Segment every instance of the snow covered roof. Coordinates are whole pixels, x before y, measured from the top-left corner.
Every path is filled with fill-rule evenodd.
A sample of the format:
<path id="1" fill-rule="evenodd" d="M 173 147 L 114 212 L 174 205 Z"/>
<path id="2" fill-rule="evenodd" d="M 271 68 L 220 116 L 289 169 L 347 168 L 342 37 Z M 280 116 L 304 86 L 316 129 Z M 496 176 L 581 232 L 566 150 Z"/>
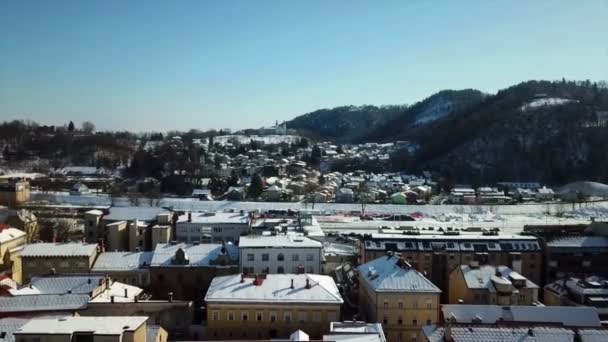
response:
<path id="1" fill-rule="evenodd" d="M 370 286 L 374 290 L 380 292 L 416 292 L 441 293 L 441 290 L 419 272 L 410 266 L 407 262 L 396 255 L 390 255 L 385 257 L 381 257 L 359 266 L 360 278 L 364 279 Z"/>
<path id="2" fill-rule="evenodd" d="M 90 300 L 91 303 L 107 303 L 112 302 L 112 296 L 115 302 L 134 302 L 134 297 L 138 297 L 143 291 L 141 288 L 134 286 L 118 282 L 113 282 L 110 286 Z"/>
<path id="3" fill-rule="evenodd" d="M 191 223 L 214 224 L 248 224 L 248 216 L 246 213 L 242 214 L 239 212 L 232 213 L 224 212 L 217 212 L 215 213 L 192 213 L 191 218 Z"/>
<path id="4" fill-rule="evenodd" d="M 14 342 L 15 340 L 13 333 L 18 330 L 22 326 L 30 320 L 27 318 L 2 318 L 0 321 L 0 342 Z"/>
<path id="5" fill-rule="evenodd" d="M 85 257 L 91 256 L 97 252 L 98 248 L 98 244 L 89 244 L 78 242 L 71 242 L 67 243 L 37 243 L 25 245 L 21 253 L 21 257 Z"/>
<path id="6" fill-rule="evenodd" d="M 166 209 L 159 207 L 111 207 L 109 210 L 109 214 L 103 217 L 104 220 L 117 221 L 121 221 L 125 220 L 128 221 L 136 219 L 143 221 L 152 221 L 156 220 L 159 214 L 167 214 L 171 212 Z"/>
<path id="7" fill-rule="evenodd" d="M 608 330 L 590 329 L 580 329 L 578 332 L 580 339 L 581 342 L 603 342 L 608 341 Z"/>
<path id="8" fill-rule="evenodd" d="M 121 335 L 126 331 L 134 331 L 147 321 L 149 317 L 143 316 L 112 316 L 90 317 L 79 316 L 77 317 L 66 317 L 50 319 L 46 318 L 44 319 L 34 318 L 21 327 L 15 334 L 56 334 L 69 335 L 80 332 L 84 332 L 99 335 Z"/>
<path id="9" fill-rule="evenodd" d="M 469 342 L 490 341 L 513 342 L 574 342 L 575 332 L 569 329 L 554 327 L 517 327 L 495 326 L 456 326 L 451 328 L 451 341 L 456 342 Z M 444 342 L 445 328 L 441 327 L 433 326 L 428 328 L 424 329 L 428 342 Z"/>
<path id="10" fill-rule="evenodd" d="M 511 284 L 510 278 L 525 279 L 526 287 L 529 288 L 538 288 L 538 286 L 508 267 L 504 266 L 500 266 L 496 267 L 491 265 L 482 265 L 478 267 L 472 267 L 468 265 L 461 265 L 460 269 L 464 277 L 465 282 L 468 288 L 473 289 L 487 289 L 491 292 L 497 292 L 495 285 L 495 281 L 498 281 L 504 284 Z M 496 279 L 493 277 L 497 277 L 497 273 L 500 274 L 500 279 Z"/>
<path id="11" fill-rule="evenodd" d="M 88 294 L 100 286 L 100 282 L 103 278 L 103 276 L 55 276 L 51 277 L 33 277 L 29 284 L 17 289 L 8 290 L 12 296 L 35 295 L 66 294 Z"/>
<path id="12" fill-rule="evenodd" d="M 225 245 L 225 250 L 232 260 L 236 261 L 239 257 L 238 247 L 228 243 L 223 246 L 222 244 L 194 244 L 179 243 L 175 244 L 157 244 L 152 256 L 151 265 L 153 267 L 200 267 L 211 266 L 212 262 L 222 255 L 222 250 Z M 188 263 L 183 265 L 173 263 L 176 253 L 180 249 L 182 249 L 188 257 Z"/>
<path id="13" fill-rule="evenodd" d="M 442 307 L 443 316 L 446 320 L 451 318 L 454 323 L 470 323 L 495 324 L 499 322 L 560 324 L 567 327 L 599 327 L 600 323 L 598 312 L 595 308 L 591 307 L 541 306 L 513 306 L 481 305 L 445 304 Z"/>
<path id="14" fill-rule="evenodd" d="M 0 297 L 0 313 L 34 312 L 51 311 L 69 311 L 82 309 L 86 308 L 89 300 L 89 294 L 61 294 L 59 295 L 32 295 L 26 296 Z"/>
<path id="15" fill-rule="evenodd" d="M 323 243 L 303 236 L 278 234 L 276 235 L 249 235 L 240 237 L 239 242 L 239 247 L 242 248 L 321 248 Z"/>
<path id="16" fill-rule="evenodd" d="M 240 274 L 226 276 L 215 277 L 211 283 L 205 298 L 205 302 L 259 302 L 283 304 L 288 303 L 301 303 L 342 304 L 343 300 L 333 279 L 329 276 L 313 274 L 267 274 L 265 279 L 255 285 L 253 278 L 244 277 Z M 293 288 L 290 287 L 293 280 Z"/>
<path id="17" fill-rule="evenodd" d="M 3 228 L 5 229 L 0 228 L 0 244 L 3 243 L 19 238 L 23 237 L 27 234 L 26 233 L 16 228 L 10 227 L 6 228 Z"/>
<path id="18" fill-rule="evenodd" d="M 122 271 L 133 270 L 150 265 L 152 260 L 153 252 L 106 252 L 100 254 L 97 258 L 91 271 Z"/>
<path id="19" fill-rule="evenodd" d="M 360 342 L 386 342 L 386 340 L 382 327 L 380 323 L 369 323 L 358 321 L 347 321 L 343 322 L 330 322 L 330 334 L 324 335 L 323 337 L 323 341 L 337 341 Z"/>
<path id="20" fill-rule="evenodd" d="M 557 239 L 547 243 L 548 247 L 563 248 L 604 248 L 608 247 L 608 237 L 600 236 L 571 236 Z"/>

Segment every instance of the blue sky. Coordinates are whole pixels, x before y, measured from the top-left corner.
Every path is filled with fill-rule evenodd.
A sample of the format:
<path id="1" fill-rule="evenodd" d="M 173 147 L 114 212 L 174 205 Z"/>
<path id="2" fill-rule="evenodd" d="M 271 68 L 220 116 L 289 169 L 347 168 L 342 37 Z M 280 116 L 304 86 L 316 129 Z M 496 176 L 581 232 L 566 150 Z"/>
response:
<path id="1" fill-rule="evenodd" d="M 100 129 L 143 131 L 151 130 L 261 127 L 317 109 L 349 104 L 411 104 L 443 89 L 475 88 L 490 92 L 530 79 L 608 80 L 608 1 L 297 1 L 134 1 L 47 1 L 3 0 L 0 4 L 0 120 L 27 119 L 50 124 L 91 120 Z"/>

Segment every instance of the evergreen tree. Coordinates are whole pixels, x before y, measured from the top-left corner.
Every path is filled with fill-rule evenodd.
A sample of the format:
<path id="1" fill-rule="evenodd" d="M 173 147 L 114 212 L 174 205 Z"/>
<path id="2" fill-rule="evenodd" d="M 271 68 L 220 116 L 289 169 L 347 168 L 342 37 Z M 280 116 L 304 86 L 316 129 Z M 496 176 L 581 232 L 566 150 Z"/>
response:
<path id="1" fill-rule="evenodd" d="M 263 182 L 261 178 L 258 174 L 254 174 L 252 178 L 250 185 L 248 189 L 248 194 L 247 192 L 248 197 L 253 198 L 251 199 L 256 199 L 262 194 L 263 190 Z"/>
<path id="2" fill-rule="evenodd" d="M 74 124 L 71 120 L 68 125 L 68 130 L 69 132 L 73 132 L 75 128 Z"/>

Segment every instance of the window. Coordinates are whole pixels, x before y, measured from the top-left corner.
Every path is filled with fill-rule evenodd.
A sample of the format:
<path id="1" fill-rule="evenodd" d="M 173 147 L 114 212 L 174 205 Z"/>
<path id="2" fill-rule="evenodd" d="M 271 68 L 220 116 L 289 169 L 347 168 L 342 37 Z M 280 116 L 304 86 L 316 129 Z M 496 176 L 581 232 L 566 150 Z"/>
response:
<path id="1" fill-rule="evenodd" d="M 69 266 L 69 262 L 65 261 L 61 261 L 60 263 L 59 261 L 59 267 L 64 268 L 68 268 Z"/>
<path id="2" fill-rule="evenodd" d="M 284 268 L 283 266 L 279 266 L 277 269 L 277 273 L 281 274 L 284 273 Z"/>
<path id="3" fill-rule="evenodd" d="M 403 309 L 403 302 L 399 301 L 401 302 L 398 302 L 398 307 L 399 309 Z"/>
<path id="4" fill-rule="evenodd" d="M 215 321 L 219 320 L 219 312 L 217 311 L 213 311 L 212 314 L 212 320 Z"/>
<path id="5" fill-rule="evenodd" d="M 292 261 L 299 261 L 299 254 L 292 254 Z"/>
<path id="6" fill-rule="evenodd" d="M 320 322 L 321 320 L 321 313 L 319 312 L 313 312 L 313 321 L 316 322 Z"/>
<path id="7" fill-rule="evenodd" d="M 222 229 L 218 227 L 214 227 L 213 230 L 214 233 L 221 233 L 222 231 Z"/>
<path id="8" fill-rule="evenodd" d="M 299 312 L 298 317 L 298 319 L 300 323 L 304 323 L 307 319 L 307 312 Z"/>
<path id="9" fill-rule="evenodd" d="M 270 267 L 265 267 L 262 269 L 262 273 L 266 274 L 270 273 L 269 268 Z"/>
<path id="10" fill-rule="evenodd" d="M 248 321 L 248 313 L 247 311 L 243 311 L 242 313 L 241 311 L 241 320 L 244 321 Z"/>
<path id="11" fill-rule="evenodd" d="M 417 301 L 414 301 L 412 304 L 412 308 L 417 309 L 418 308 L 418 304 Z"/>
<path id="12" fill-rule="evenodd" d="M 402 317 L 400 315 L 398 318 L 398 324 L 401 325 L 402 325 L 403 321 Z"/>
<path id="13" fill-rule="evenodd" d="M 269 261 L 269 254 L 265 253 L 263 254 L 262 255 L 262 261 Z"/>
<path id="14" fill-rule="evenodd" d="M 277 257 L 277 260 L 280 261 L 284 261 L 284 255 L 281 253 L 279 253 Z"/>
<path id="15" fill-rule="evenodd" d="M 291 312 L 285 312 L 284 314 L 284 318 L 285 322 L 290 323 L 292 319 L 292 317 Z"/>
<path id="16" fill-rule="evenodd" d="M 412 321 L 412 325 L 417 326 L 417 319 L 413 319 Z"/>
<path id="17" fill-rule="evenodd" d="M 310 253 L 311 254 L 307 254 L 306 259 L 308 261 L 313 261 L 314 259 L 314 255 Z"/>
<path id="18" fill-rule="evenodd" d="M 428 299 L 426 301 L 426 308 L 428 309 L 432 309 L 432 300 Z"/>
<path id="19" fill-rule="evenodd" d="M 228 311 L 228 320 L 230 321 L 234 321 L 235 319 L 235 317 L 234 312 L 230 311 L 229 313 Z"/>
<path id="20" fill-rule="evenodd" d="M 275 322 L 277 318 L 276 312 L 271 312 L 269 318 L 270 316 L 270 321 L 273 322 Z"/>
<path id="21" fill-rule="evenodd" d="M 313 273 L 313 267 L 311 266 L 307 266 L 307 273 Z"/>
<path id="22" fill-rule="evenodd" d="M 388 301 L 384 301 L 383 306 L 384 308 L 388 308 L 389 306 Z"/>
<path id="23" fill-rule="evenodd" d="M 263 319 L 263 312 L 257 312 L 256 315 L 256 320 L 258 321 L 262 321 Z"/>
<path id="24" fill-rule="evenodd" d="M 332 311 L 327 313 L 328 317 L 328 321 L 332 322 L 337 320 L 337 313 Z"/>
<path id="25" fill-rule="evenodd" d="M 388 318 L 389 317 L 385 316 L 383 318 L 383 324 L 386 325 L 388 324 Z"/>
<path id="26" fill-rule="evenodd" d="M 254 254 L 247 254 L 247 260 L 250 261 L 255 261 L 255 259 Z"/>
<path id="27" fill-rule="evenodd" d="M 431 319 L 427 319 L 426 321 L 426 325 L 428 325 L 432 324 L 431 321 L 432 323 Z"/>

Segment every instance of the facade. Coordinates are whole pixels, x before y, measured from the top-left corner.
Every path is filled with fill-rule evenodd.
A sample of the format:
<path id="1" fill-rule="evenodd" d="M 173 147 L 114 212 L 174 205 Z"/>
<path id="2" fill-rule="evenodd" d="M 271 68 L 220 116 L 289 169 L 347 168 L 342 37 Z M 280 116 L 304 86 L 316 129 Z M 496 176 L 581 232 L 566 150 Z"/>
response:
<path id="1" fill-rule="evenodd" d="M 172 243 L 170 244 L 158 244 L 154 250 L 150 266 L 150 276 L 152 285 L 151 292 L 154 298 L 172 298 L 180 300 L 201 300 L 213 278 L 217 276 L 238 273 L 239 261 L 239 248 L 231 244 L 194 244 Z"/>
<path id="2" fill-rule="evenodd" d="M 364 236 L 360 245 L 361 264 L 384 255 L 389 251 L 401 253 L 404 258 L 422 272 L 438 286 L 446 291 L 444 301 L 447 301 L 447 295 L 449 287 L 448 279 L 451 272 L 461 265 L 468 265 L 472 260 L 484 264 L 498 266 L 503 265 L 524 276 L 536 284 L 541 284 L 542 274 L 543 255 L 539 239 L 533 236 L 511 235 L 472 229 L 455 231 L 450 228 L 445 229 L 419 230 L 413 229 L 388 233 L 378 233 Z"/>
<path id="3" fill-rule="evenodd" d="M 241 274 L 214 278 L 205 297 L 207 313 L 209 339 L 253 339 L 286 338 L 296 330 L 306 331 L 312 338 L 319 339 L 327 332 L 331 322 L 340 319 L 340 310 L 343 300 L 332 278 L 328 276 L 308 274 L 272 274 L 249 277 Z"/>
<path id="4" fill-rule="evenodd" d="M 117 316 L 113 317 L 70 317 L 48 318 L 35 318 L 24 324 L 18 331 L 14 332 L 15 342 L 29 342 L 33 341 L 48 342 L 136 342 L 146 342 L 147 336 L 147 317 L 139 316 Z"/>
<path id="5" fill-rule="evenodd" d="M 512 305 L 531 305 L 538 302 L 538 297 L 539 287 L 518 273 L 505 266 L 480 265 L 473 261 L 470 265 L 462 265 L 451 272 L 449 280 L 450 285 L 449 292 L 449 304 L 456 304 L 461 303 L 468 304 Z"/>
<path id="6" fill-rule="evenodd" d="M 19 254 L 26 242 L 26 233 L 18 229 L 6 226 L 0 226 L 0 273 L 9 276 L 18 284 L 22 283 L 22 270 L 21 261 Z"/>
<path id="7" fill-rule="evenodd" d="M 25 181 L 12 181 L 7 181 L 0 183 L 0 205 L 11 207 L 18 206 L 28 201 L 30 197 L 30 186 L 29 182 Z"/>
<path id="8" fill-rule="evenodd" d="M 289 235 L 281 235 L 254 235 L 242 236 L 239 243 L 240 260 L 240 271 L 247 274 L 262 273 L 308 273 L 321 274 L 322 249 L 323 249 L 322 243 L 303 236 Z"/>
<path id="9" fill-rule="evenodd" d="M 421 341 L 421 326 L 437 323 L 439 318 L 439 306 L 441 290 L 398 255 L 390 253 L 388 255 L 373 260 L 358 267 L 359 273 L 359 305 L 360 315 L 366 322 L 381 323 L 385 334 L 388 341 Z"/>
<path id="10" fill-rule="evenodd" d="M 547 243 L 546 252 L 546 257 L 547 263 L 546 267 L 545 280 L 547 283 L 568 277 L 574 277 L 583 278 L 589 275 L 595 274 L 600 275 L 608 275 L 608 265 L 605 261 L 608 256 L 608 237 L 602 236 L 569 236 L 556 239 Z"/>
<path id="11" fill-rule="evenodd" d="M 23 276 L 23 281 L 27 282 L 34 276 L 41 276 L 55 274 L 89 273 L 99 252 L 99 246 L 95 244 L 77 243 L 35 243 L 26 245 L 20 253 Z"/>
<path id="12" fill-rule="evenodd" d="M 201 243 L 213 243 L 230 242 L 237 243 L 241 235 L 249 233 L 249 216 L 242 211 L 233 213 L 222 212 L 214 213 L 188 213 L 187 218 L 177 222 L 176 229 L 177 241 L 188 243 L 200 242 Z"/>
<path id="13" fill-rule="evenodd" d="M 128 284 L 146 288 L 150 287 L 150 271 L 149 269 L 152 259 L 153 252 L 107 252 L 99 254 L 90 272 L 99 275 L 107 275 L 113 279 Z"/>

